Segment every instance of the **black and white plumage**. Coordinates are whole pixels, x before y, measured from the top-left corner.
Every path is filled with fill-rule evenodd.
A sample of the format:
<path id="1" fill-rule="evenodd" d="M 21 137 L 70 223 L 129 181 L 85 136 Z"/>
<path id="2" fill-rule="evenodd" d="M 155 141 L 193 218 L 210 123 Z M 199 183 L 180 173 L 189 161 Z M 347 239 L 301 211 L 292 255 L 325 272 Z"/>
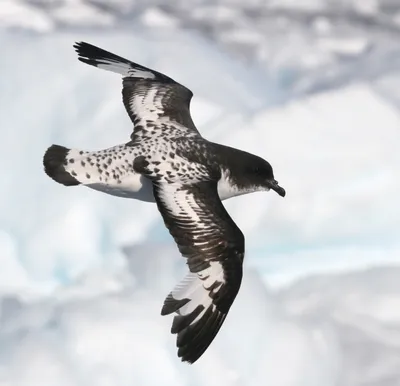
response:
<path id="1" fill-rule="evenodd" d="M 244 255 L 244 236 L 226 211 L 218 197 L 216 181 L 198 181 L 194 183 L 180 185 L 155 183 L 154 192 L 158 207 L 167 227 L 174 238 L 182 255 L 186 257 L 190 272 L 187 276 L 169 295 L 164 303 L 162 314 L 166 315 L 175 312 L 179 313 L 173 320 L 172 333 L 177 333 L 178 356 L 192 363 L 201 356 L 215 336 L 224 321 L 232 303 L 239 290 L 242 277 L 242 266 Z"/>
<path id="2" fill-rule="evenodd" d="M 46 173 L 57 182 L 68 186 L 81 184 L 117 196 L 133 198 L 156 203 L 164 222 L 174 239 L 182 255 L 186 258 L 190 273 L 172 291 L 165 300 L 161 315 L 175 314 L 171 332 L 177 335 L 178 356 L 184 361 L 193 363 L 203 354 L 215 337 L 225 319 L 241 285 L 245 243 L 243 234 L 226 211 L 221 201 L 231 197 L 257 191 L 274 190 L 283 197 L 285 192 L 274 178 L 272 168 L 268 162 L 259 157 L 243 151 L 207 141 L 200 135 L 190 116 L 191 91 L 163 74 L 137 64 L 87 43 L 80 42 L 75 45 L 80 61 L 96 67 L 118 73 L 123 77 L 122 99 L 129 116 L 134 124 L 134 129 L 129 142 L 104 150 L 92 152 L 66 148 L 58 145 L 51 146 L 44 155 L 44 165 Z"/>
<path id="3" fill-rule="evenodd" d="M 77 43 L 75 46 L 80 61 L 106 70 L 119 73 L 123 76 L 123 102 L 128 114 L 135 126 L 132 140 L 138 136 L 145 136 L 148 129 L 157 128 L 160 122 L 172 122 L 182 124 L 182 129 L 188 132 L 192 131 L 198 133 L 198 132 L 191 118 L 189 108 L 190 102 L 193 95 L 191 91 L 163 74 L 133 63 L 125 59 L 86 43 Z"/>

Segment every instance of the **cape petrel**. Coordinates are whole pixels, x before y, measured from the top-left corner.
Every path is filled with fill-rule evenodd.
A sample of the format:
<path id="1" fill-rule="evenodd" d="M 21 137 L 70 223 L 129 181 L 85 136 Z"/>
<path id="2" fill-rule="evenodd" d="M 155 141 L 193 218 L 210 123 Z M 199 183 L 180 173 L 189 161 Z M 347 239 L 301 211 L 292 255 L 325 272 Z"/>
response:
<path id="1" fill-rule="evenodd" d="M 173 237 L 182 256 L 186 258 L 190 273 L 168 294 L 161 311 L 162 315 L 174 314 L 171 332 L 177 335 L 178 357 L 192 364 L 204 353 L 215 337 L 224 321 L 241 285 L 245 243 L 243 234 L 226 211 L 221 201 L 228 198 L 257 191 L 273 190 L 283 197 L 286 191 L 275 180 L 271 165 L 260 157 L 234 148 L 211 142 L 202 137 L 192 120 L 189 106 L 193 94 L 189 89 L 163 74 L 130 61 L 85 42 L 79 42 L 74 45 L 81 62 L 122 75 L 123 83 L 122 100 L 134 126 L 129 142 L 99 151 L 85 151 L 52 145 L 45 153 L 43 162 L 46 174 L 57 182 L 66 186 L 83 185 L 112 195 L 137 199 L 156 203 L 166 226 Z"/>

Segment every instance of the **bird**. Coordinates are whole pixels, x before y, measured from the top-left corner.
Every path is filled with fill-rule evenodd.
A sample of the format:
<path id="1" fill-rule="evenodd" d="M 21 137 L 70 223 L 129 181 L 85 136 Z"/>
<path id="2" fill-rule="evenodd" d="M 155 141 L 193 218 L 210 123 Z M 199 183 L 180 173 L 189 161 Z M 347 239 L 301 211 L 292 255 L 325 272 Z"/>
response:
<path id="1" fill-rule="evenodd" d="M 78 42 L 73 45 L 80 61 L 89 65 L 122 75 L 122 101 L 133 124 L 133 129 L 128 142 L 104 150 L 86 151 L 52 144 L 46 151 L 43 158 L 44 172 L 56 182 L 66 186 L 82 185 L 111 195 L 155 203 L 165 224 L 189 268 L 189 272 L 166 297 L 161 310 L 161 315 L 173 315 L 171 333 L 176 335 L 177 356 L 183 361 L 192 364 L 204 354 L 218 333 L 239 291 L 242 282 L 245 241 L 244 235 L 223 206 L 222 201 L 233 197 L 258 191 L 274 191 L 284 198 L 286 192 L 275 179 L 272 167 L 268 161 L 254 154 L 207 140 L 198 131 L 191 117 L 190 104 L 193 94 L 189 89 L 164 74 L 138 64 L 86 42 Z"/>

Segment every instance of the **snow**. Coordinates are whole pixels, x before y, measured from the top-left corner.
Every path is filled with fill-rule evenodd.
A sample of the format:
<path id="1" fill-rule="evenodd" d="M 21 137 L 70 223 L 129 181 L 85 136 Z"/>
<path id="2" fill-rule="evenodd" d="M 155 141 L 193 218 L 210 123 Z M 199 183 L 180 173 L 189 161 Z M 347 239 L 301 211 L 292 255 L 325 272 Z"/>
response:
<path id="1" fill-rule="evenodd" d="M 268 2 L 271 8 L 287 10 L 274 19 L 265 12 L 267 2 L 249 1 L 246 10 L 238 0 L 188 7 L 186 2 L 176 2 L 176 9 L 133 1 L 0 1 L 0 42 L 2 46 L 0 92 L 2 111 L 0 117 L 3 172 L 0 187 L 0 386 L 44 385 L 71 386 L 111 385 L 254 386 L 269 384 L 276 386 L 397 386 L 399 377 L 400 221 L 399 193 L 400 139 L 398 48 L 386 35 L 361 26 L 341 13 L 342 31 L 329 13 L 328 2 Z M 165 73 L 191 88 L 195 95 L 192 104 L 193 118 L 205 137 L 258 154 L 271 162 L 278 180 L 288 193 L 284 199 L 271 192 L 239 197 L 224 203 L 247 238 L 243 286 L 221 331 L 207 353 L 192 367 L 176 359 L 175 338 L 169 333 L 171 319 L 159 315 L 164 297 L 184 275 L 186 268 L 154 205 L 112 197 L 82 187 L 68 188 L 55 184 L 42 172 L 42 152 L 53 143 L 84 149 L 99 149 L 127 141 L 131 125 L 120 99 L 119 76 L 78 63 L 72 44 L 82 39 Z M 378 1 L 339 3 L 380 20 Z M 192 29 L 205 30 L 214 41 L 178 28 L 194 20 Z M 232 51 L 240 58 L 243 52 L 249 53 L 246 62 L 233 58 Z M 211 19 L 205 16 L 213 9 L 217 11 Z M 261 10 L 253 20 L 250 11 Z"/>

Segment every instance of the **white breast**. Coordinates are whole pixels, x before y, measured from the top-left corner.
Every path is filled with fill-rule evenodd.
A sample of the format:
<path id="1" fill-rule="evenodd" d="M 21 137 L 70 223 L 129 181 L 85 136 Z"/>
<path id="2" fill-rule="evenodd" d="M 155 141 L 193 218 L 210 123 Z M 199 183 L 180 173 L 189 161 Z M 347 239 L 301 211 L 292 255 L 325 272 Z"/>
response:
<path id="1" fill-rule="evenodd" d="M 155 202 L 151 181 L 139 174 L 133 173 L 123 178 L 120 184 L 111 182 L 106 184 L 104 183 L 100 183 L 84 184 L 93 189 L 112 195 L 120 197 L 136 199 L 142 201 L 151 202 Z M 225 200 L 229 198 L 249 193 L 248 191 L 238 189 L 237 186 L 232 184 L 229 178 L 229 174 L 227 172 L 223 171 L 217 187 L 219 196 L 221 200 Z"/>
<path id="2" fill-rule="evenodd" d="M 246 191 L 243 191 L 237 188 L 237 186 L 232 184 L 229 178 L 229 173 L 225 171 L 222 170 L 222 174 L 217 187 L 219 196 L 221 200 L 221 201 L 232 197 L 241 195 L 246 193 Z"/>

